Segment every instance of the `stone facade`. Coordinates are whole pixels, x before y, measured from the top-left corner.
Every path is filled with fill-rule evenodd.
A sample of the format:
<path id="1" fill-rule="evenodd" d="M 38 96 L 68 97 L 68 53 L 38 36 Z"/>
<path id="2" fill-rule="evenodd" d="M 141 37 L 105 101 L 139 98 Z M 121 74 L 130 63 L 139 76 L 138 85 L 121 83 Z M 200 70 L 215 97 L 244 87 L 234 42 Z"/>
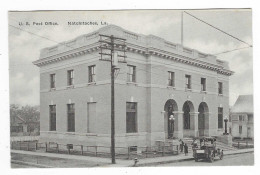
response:
<path id="1" fill-rule="evenodd" d="M 213 56 L 169 42 L 161 38 L 151 35 L 146 36 L 134 33 L 113 25 L 109 25 L 87 35 L 80 36 L 73 40 L 48 48 L 41 50 L 40 58 L 33 63 L 40 67 L 40 74 L 41 136 L 41 141 L 47 141 L 68 144 L 79 144 L 95 146 L 110 145 L 110 116 L 111 112 L 110 81 L 110 62 L 100 60 L 99 38 L 99 34 L 113 35 L 126 39 L 127 51 L 127 63 L 119 63 L 120 71 L 115 81 L 115 136 L 116 146 L 153 146 L 158 139 L 164 141 L 169 138 L 170 133 L 173 138 L 208 136 L 215 136 L 222 135 L 224 124 L 218 129 L 218 107 L 223 108 L 223 116 L 229 116 L 229 77 L 233 72 L 229 70 L 228 63 L 217 59 Z M 137 107 L 136 120 L 137 132 L 126 133 L 126 102 L 136 102 Z M 75 132 L 68 132 L 68 123 L 67 104 L 75 104 Z M 56 131 L 50 131 L 50 118 L 49 105 L 56 105 Z M 127 79 L 128 65 L 135 66 L 136 81 L 130 83 Z M 74 70 L 74 82 L 72 86 L 67 86 L 67 70 Z M 89 66 L 95 66 L 95 82 L 89 83 Z M 191 75 L 191 89 L 186 89 L 185 75 Z M 189 129 L 184 129 L 184 115 L 190 115 Z M 169 71 L 174 73 L 174 84 L 169 86 L 168 81 Z M 50 88 L 50 74 L 55 74 L 55 88 Z M 206 78 L 206 89 L 201 92 L 201 78 Z M 218 82 L 222 83 L 223 88 L 222 93 L 218 94 Z M 169 113 L 173 114 L 174 122 L 169 126 Z M 172 127 L 170 132 L 168 127 Z M 201 116 L 205 119 L 200 120 Z"/>

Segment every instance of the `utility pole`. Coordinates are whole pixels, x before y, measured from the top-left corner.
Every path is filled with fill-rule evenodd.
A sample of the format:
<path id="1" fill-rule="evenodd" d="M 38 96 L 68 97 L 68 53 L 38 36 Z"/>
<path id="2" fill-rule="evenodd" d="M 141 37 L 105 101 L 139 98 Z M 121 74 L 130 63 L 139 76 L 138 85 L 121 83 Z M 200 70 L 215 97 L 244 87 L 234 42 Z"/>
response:
<path id="1" fill-rule="evenodd" d="M 106 61 L 110 61 L 111 63 L 111 154 L 112 164 L 115 164 L 115 114 L 115 94 L 114 87 L 115 77 L 118 72 L 119 72 L 119 68 L 117 67 L 118 63 L 118 62 L 125 63 L 127 62 L 125 61 L 126 55 L 126 48 L 125 41 L 126 39 L 115 37 L 112 34 L 111 36 L 105 35 L 101 35 L 100 33 L 100 41 L 99 39 L 100 45 L 100 51 L 101 59 L 99 60 Z M 117 52 L 119 52 L 123 53 L 123 55 L 117 54 Z M 124 59 L 120 60 L 117 58 L 120 57 Z M 114 52 L 117 51 L 116 53 Z"/>

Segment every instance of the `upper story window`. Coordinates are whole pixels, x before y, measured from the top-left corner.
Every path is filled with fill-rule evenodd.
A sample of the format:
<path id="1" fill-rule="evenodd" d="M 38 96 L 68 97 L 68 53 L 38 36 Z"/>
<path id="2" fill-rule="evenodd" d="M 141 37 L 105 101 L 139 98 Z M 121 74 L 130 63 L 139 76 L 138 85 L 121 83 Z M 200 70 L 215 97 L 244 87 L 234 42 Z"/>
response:
<path id="1" fill-rule="evenodd" d="M 127 68 L 128 66 L 127 80 L 129 82 L 136 82 L 136 66 L 128 65 Z"/>
<path id="2" fill-rule="evenodd" d="M 222 82 L 218 82 L 218 94 L 221 94 L 222 96 L 223 92 L 223 83 Z"/>
<path id="3" fill-rule="evenodd" d="M 67 73 L 67 81 L 68 79 L 67 84 L 69 86 L 70 86 L 74 84 L 74 70 L 68 70 Z"/>
<path id="4" fill-rule="evenodd" d="M 169 70 L 168 75 L 168 86 L 173 86 L 174 88 L 175 84 L 175 80 L 174 82 L 175 77 L 175 73 L 174 72 L 170 72 Z"/>
<path id="5" fill-rule="evenodd" d="M 239 115 L 239 121 L 245 121 L 245 116 L 241 115 Z"/>
<path id="6" fill-rule="evenodd" d="M 206 91 L 206 78 L 201 78 L 201 91 Z"/>
<path id="7" fill-rule="evenodd" d="M 185 75 L 185 83 L 186 87 L 185 85 L 186 89 L 191 89 L 191 75 Z"/>
<path id="8" fill-rule="evenodd" d="M 248 122 L 252 122 L 251 123 L 253 122 L 253 115 L 249 114 L 248 115 Z"/>
<path id="9" fill-rule="evenodd" d="M 55 74 L 50 74 L 50 88 L 55 88 Z"/>
<path id="10" fill-rule="evenodd" d="M 96 77 L 95 69 L 95 65 L 91 65 L 93 66 L 89 66 L 89 82 L 95 82 L 96 81 L 95 77 Z"/>

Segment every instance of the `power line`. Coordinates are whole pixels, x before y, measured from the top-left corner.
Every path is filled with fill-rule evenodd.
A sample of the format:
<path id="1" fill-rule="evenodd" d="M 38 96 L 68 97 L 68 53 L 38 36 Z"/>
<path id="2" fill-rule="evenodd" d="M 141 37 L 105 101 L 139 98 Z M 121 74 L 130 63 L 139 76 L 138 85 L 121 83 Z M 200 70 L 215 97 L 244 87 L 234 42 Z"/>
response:
<path id="1" fill-rule="evenodd" d="M 228 53 L 235 51 L 244 49 L 248 48 L 252 48 L 249 46 L 248 47 L 244 47 L 231 50 L 229 50 L 215 54 L 212 54 L 216 56 L 217 55 Z"/>
<path id="2" fill-rule="evenodd" d="M 183 12 L 198 20 L 202 22 L 203 23 L 204 23 L 217 30 L 235 39 L 243 43 L 248 45 L 250 47 L 254 47 L 252 45 L 234 36 L 222 30 L 217 27 L 213 26 L 214 25 L 207 23 L 209 22 L 206 22 L 203 20 L 185 11 Z"/>
<path id="3" fill-rule="evenodd" d="M 44 39 L 48 40 L 57 44 L 63 45 L 72 49 L 76 49 L 76 48 L 66 45 L 66 43 L 61 43 L 59 42 L 48 38 L 34 33 L 20 28 L 19 27 L 15 27 L 15 26 L 9 24 L 9 26 L 13 27 L 14 28 L 28 33 L 41 38 Z M 87 53 L 95 56 L 96 56 L 96 55 L 89 53 Z"/>

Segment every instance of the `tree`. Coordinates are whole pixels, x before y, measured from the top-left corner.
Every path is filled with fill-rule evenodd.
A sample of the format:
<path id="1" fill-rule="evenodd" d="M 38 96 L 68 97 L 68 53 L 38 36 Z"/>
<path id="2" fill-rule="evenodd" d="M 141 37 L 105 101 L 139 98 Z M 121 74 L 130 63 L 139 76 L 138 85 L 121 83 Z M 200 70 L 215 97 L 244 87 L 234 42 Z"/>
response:
<path id="1" fill-rule="evenodd" d="M 10 122 L 13 122 L 15 118 L 15 117 L 19 117 L 26 121 L 27 127 L 27 133 L 28 131 L 30 135 L 35 129 L 38 129 L 39 131 L 40 125 L 40 116 L 39 107 L 37 106 L 30 106 L 28 105 L 20 107 L 19 105 L 15 104 L 11 104 L 10 107 Z"/>

